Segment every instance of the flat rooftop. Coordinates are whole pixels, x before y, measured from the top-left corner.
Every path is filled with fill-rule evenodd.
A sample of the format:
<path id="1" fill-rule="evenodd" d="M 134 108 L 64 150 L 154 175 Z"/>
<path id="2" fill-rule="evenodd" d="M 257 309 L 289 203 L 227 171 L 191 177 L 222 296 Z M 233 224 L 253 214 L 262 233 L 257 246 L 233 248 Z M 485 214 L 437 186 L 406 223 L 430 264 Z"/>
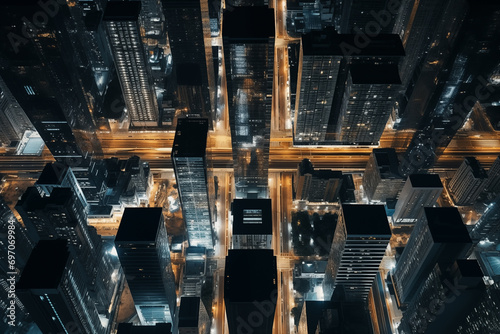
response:
<path id="1" fill-rule="evenodd" d="M 338 34 L 333 27 L 328 27 L 321 31 L 314 31 L 307 33 L 302 36 L 302 45 L 304 56 L 313 55 L 349 56 L 358 57 L 372 57 L 376 56 L 395 57 L 405 57 L 405 52 L 400 37 L 396 34 L 380 34 L 376 36 L 370 37 L 369 43 L 363 47 L 357 47 L 358 43 L 357 40 L 360 37 L 355 34 Z"/>
<path id="2" fill-rule="evenodd" d="M 399 69 L 397 64 L 358 64 L 354 63 L 356 64 L 351 64 L 349 69 L 351 76 L 353 84 L 359 84 L 400 85 L 401 81 L 399 73 Z"/>
<path id="3" fill-rule="evenodd" d="M 205 157 L 208 131 L 208 119 L 204 118 L 184 118 L 178 120 L 172 151 L 172 157 Z"/>
<path id="4" fill-rule="evenodd" d="M 108 1 L 104 12 L 103 21 L 137 21 L 141 10 L 141 1 Z"/>
<path id="5" fill-rule="evenodd" d="M 125 208 L 118 231 L 115 238 L 115 243 L 144 242 L 155 242 L 161 223 L 163 225 L 162 208 Z"/>
<path id="6" fill-rule="evenodd" d="M 199 320 L 200 304 L 201 300 L 200 297 L 181 297 L 179 312 L 179 319 L 178 326 L 179 328 L 192 327 L 198 327 Z"/>
<path id="7" fill-rule="evenodd" d="M 272 235 L 272 218 L 271 199 L 235 199 L 232 204 L 233 226 L 233 235 Z"/>
<path id="8" fill-rule="evenodd" d="M 276 258 L 273 254 L 273 250 L 237 250 L 233 249 L 228 251 L 228 255 L 226 258 L 224 292 L 224 300 L 231 302 L 246 302 L 251 303 L 255 301 L 271 300 L 274 291 L 277 289 L 277 271 Z"/>
<path id="9" fill-rule="evenodd" d="M 391 237 L 391 233 L 384 205 L 370 205 L 342 204 L 342 210 L 347 232 L 347 234 L 354 235 L 365 235 L 382 236 L 390 238 Z"/>
<path id="10" fill-rule="evenodd" d="M 58 239 L 56 240 L 40 240 L 31 253 L 24 270 L 23 271 L 19 281 L 16 286 L 17 289 L 56 289 L 59 285 L 69 256 L 69 252 L 66 240 Z"/>
<path id="11" fill-rule="evenodd" d="M 453 207 L 424 207 L 425 214 L 429 229 L 435 243 L 472 243 L 467 229 L 457 208 Z"/>
<path id="12" fill-rule="evenodd" d="M 409 177 L 412 186 L 418 188 L 443 188 L 443 186 L 440 178 L 438 174 L 411 174 Z"/>
<path id="13" fill-rule="evenodd" d="M 225 10 L 223 14 L 223 30 L 222 34 L 223 38 L 240 39 L 265 39 L 274 38 L 275 34 L 275 25 L 274 10 L 266 6 L 246 6 L 244 7 L 232 7 L 231 10 Z"/>

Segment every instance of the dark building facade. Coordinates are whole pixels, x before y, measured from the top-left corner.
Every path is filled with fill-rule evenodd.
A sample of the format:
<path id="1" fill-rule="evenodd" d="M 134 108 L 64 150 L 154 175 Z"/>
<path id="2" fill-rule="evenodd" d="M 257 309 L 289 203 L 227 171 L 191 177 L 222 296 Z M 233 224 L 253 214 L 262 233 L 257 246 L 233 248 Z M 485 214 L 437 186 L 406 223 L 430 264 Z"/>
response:
<path id="1" fill-rule="evenodd" d="M 336 227 L 323 284 L 323 292 L 326 300 L 330 300 L 335 292 L 345 296 L 345 301 L 365 301 L 367 298 L 391 237 L 391 231 L 383 205 L 359 205 L 343 204 L 342 209 L 342 215 L 339 219 Z"/>
<path id="2" fill-rule="evenodd" d="M 236 7 L 233 11 L 224 11 L 223 39 L 227 81 L 227 96 L 231 133 L 236 191 L 236 197 L 241 198 L 251 197 L 258 198 L 267 198 L 270 130 L 273 93 L 274 47 L 274 15 L 273 10 L 266 7 L 254 6 L 256 7 Z M 254 24 L 258 21 L 259 25 Z"/>
<path id="3" fill-rule="evenodd" d="M 255 333 L 264 334 L 270 334 L 273 330 L 274 317 L 278 294 L 277 287 L 277 275 L 276 258 L 273 254 L 273 250 L 229 250 L 225 267 L 224 296 L 229 333 L 234 334 L 251 330 Z M 253 314 L 258 314 L 259 318 L 254 320 Z"/>
<path id="4" fill-rule="evenodd" d="M 206 151 L 208 130 L 208 119 L 187 118 L 178 120 L 172 152 L 172 157 L 182 209 L 188 235 L 188 239 L 190 246 L 200 246 L 210 249 L 214 249 L 214 225 L 210 211 L 215 210 L 213 206 L 211 207 L 208 182 L 212 182 L 208 176 Z"/>
<path id="5" fill-rule="evenodd" d="M 159 323 L 173 323 L 176 306 L 175 282 L 170 261 L 170 255 L 168 243 L 168 238 L 161 208 L 127 208 L 124 212 L 115 240 L 115 245 L 121 265 L 122 265 L 141 324 L 148 325 Z"/>
<path id="6" fill-rule="evenodd" d="M 232 225 L 232 249 L 272 249 L 272 218 L 271 199 L 235 199 L 231 205 L 231 212 L 233 216 Z"/>
<path id="7" fill-rule="evenodd" d="M 479 162 L 473 157 L 466 157 L 460 168 L 455 173 L 448 185 L 448 189 L 456 205 L 472 205 L 487 185 L 488 175 Z"/>

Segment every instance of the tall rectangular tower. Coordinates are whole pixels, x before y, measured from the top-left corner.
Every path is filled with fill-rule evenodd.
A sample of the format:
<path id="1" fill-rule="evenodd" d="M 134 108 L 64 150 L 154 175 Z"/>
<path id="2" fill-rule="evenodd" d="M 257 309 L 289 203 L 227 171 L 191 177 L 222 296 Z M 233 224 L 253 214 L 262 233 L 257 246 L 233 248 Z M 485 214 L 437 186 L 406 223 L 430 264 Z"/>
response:
<path id="1" fill-rule="evenodd" d="M 420 220 L 416 225 L 406 246 L 394 269 L 393 278 L 397 294 L 399 304 L 407 304 L 413 299 L 417 290 L 432 270 L 437 263 L 442 267 L 449 265 L 455 260 L 464 257 L 472 246 L 472 242 L 466 227 L 463 223 L 460 213 L 455 207 L 442 207 L 438 208 L 425 208 L 425 219 Z"/>
<path id="2" fill-rule="evenodd" d="M 480 162 L 473 157 L 466 157 L 464 161 L 448 184 L 448 188 L 456 205 L 472 205 L 483 191 L 487 185 L 488 175 L 484 169 L 481 166 Z"/>
<path id="3" fill-rule="evenodd" d="M 97 310 L 86 283 L 84 272 L 79 262 L 70 251 L 65 240 L 42 240 L 36 245 L 16 286 L 17 294 L 43 333 L 61 333 L 76 332 L 88 334 L 105 334 L 105 329 L 101 324 Z"/>
<path id="4" fill-rule="evenodd" d="M 342 209 L 342 217 L 339 217 L 333 240 L 323 284 L 324 295 L 326 300 L 331 300 L 334 290 L 341 289 L 347 301 L 353 301 L 366 300 L 391 237 L 391 233 L 384 206 L 380 205 L 357 205 L 343 204 Z"/>
<path id="5" fill-rule="evenodd" d="M 236 197 L 241 198 L 251 197 L 256 198 L 267 198 L 270 130 L 273 88 L 274 52 L 274 11 L 267 7 L 253 6 L 255 7 L 240 7 L 224 11 L 223 38 L 227 80 L 227 93 L 233 155 Z"/>
<path id="6" fill-rule="evenodd" d="M 115 62 L 116 69 L 123 92 L 130 119 L 132 125 L 137 127 L 158 126 L 159 112 L 157 99 L 155 94 L 151 76 L 148 72 L 148 66 L 146 55 L 141 37 L 141 30 L 138 22 L 141 9 L 141 1 L 108 1 L 103 19 L 106 25 L 108 36 L 110 41 Z"/>
<path id="7" fill-rule="evenodd" d="M 162 0 L 163 11 L 166 19 L 170 46 L 172 54 L 173 72 L 176 79 L 178 97 L 181 108 L 188 108 L 187 114 L 198 115 L 208 119 L 209 128 L 216 121 L 212 103 L 215 98 L 215 76 L 212 55 L 211 35 L 209 17 L 209 5 L 207 0 Z"/>
<path id="8" fill-rule="evenodd" d="M 414 224 L 423 218 L 424 214 L 424 207 L 431 207 L 435 205 L 437 200 L 444 189 L 438 174 L 413 174 L 408 177 L 397 202 L 393 218 L 394 224 Z"/>
<path id="9" fill-rule="evenodd" d="M 167 322 L 172 323 L 174 317 L 176 305 L 175 279 L 172 271 L 167 233 L 161 208 L 127 208 L 124 212 L 115 240 L 115 245 L 119 259 L 125 274 L 127 281 L 141 324 L 148 325 Z"/>
<path id="10" fill-rule="evenodd" d="M 214 247 L 214 235 L 209 196 L 207 170 L 206 145 L 207 145 L 208 123 L 208 119 L 188 118 L 184 119 L 178 119 L 177 127 L 171 156 L 173 163 L 183 215 L 187 230 L 189 246 L 200 246 L 212 250 Z"/>

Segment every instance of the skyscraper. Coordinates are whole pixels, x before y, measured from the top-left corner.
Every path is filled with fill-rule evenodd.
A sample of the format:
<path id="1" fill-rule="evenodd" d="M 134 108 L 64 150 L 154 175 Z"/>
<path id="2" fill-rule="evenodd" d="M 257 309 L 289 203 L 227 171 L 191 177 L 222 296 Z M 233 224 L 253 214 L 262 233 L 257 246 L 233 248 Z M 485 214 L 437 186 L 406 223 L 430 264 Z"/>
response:
<path id="1" fill-rule="evenodd" d="M 496 194 L 500 193 L 500 156 L 498 156 L 491 167 L 488 171 L 488 179 L 485 186 L 485 190 L 492 192 Z"/>
<path id="2" fill-rule="evenodd" d="M 457 259 L 460 259 L 466 256 L 472 244 L 468 231 L 462 221 L 461 215 L 455 207 L 441 207 L 439 208 L 425 208 L 425 218 L 416 223 L 409 240 L 401 256 L 398 261 L 394 270 L 393 277 L 394 282 L 399 304 L 406 304 L 412 301 L 416 292 L 423 282 L 428 276 L 437 263 L 444 269 Z"/>
<path id="3" fill-rule="evenodd" d="M 391 237 L 391 231 L 387 219 L 384 205 L 357 205 L 343 204 L 342 209 L 342 217 L 339 218 L 332 243 L 323 288 L 325 300 L 330 300 L 335 290 L 345 295 L 346 301 L 362 301 L 366 300 Z"/>
<path id="4" fill-rule="evenodd" d="M 272 249 L 272 220 L 271 199 L 235 199 L 231 205 L 231 212 L 233 217 L 232 224 L 232 249 Z"/>
<path id="5" fill-rule="evenodd" d="M 274 318 L 278 295 L 277 286 L 277 275 L 276 258 L 271 250 L 258 249 L 260 250 L 229 250 L 226 259 L 224 289 L 224 297 L 229 333 L 235 334 L 253 330 L 253 333 L 272 334 Z"/>
<path id="6" fill-rule="evenodd" d="M 270 130 L 271 115 L 274 60 L 274 13 L 272 9 L 265 7 L 256 6 L 252 7 L 238 7 L 224 13 L 223 38 L 227 80 L 227 94 L 233 156 L 236 197 L 241 198 L 267 198 Z"/>
<path id="7" fill-rule="evenodd" d="M 187 108 L 187 115 L 197 115 L 208 119 L 209 129 L 217 119 L 213 105 L 216 90 L 212 51 L 208 0 L 163 0 L 162 5 L 167 24 L 168 34 L 172 54 L 173 70 L 177 86 L 177 97 L 181 109 Z"/>
<path id="8" fill-rule="evenodd" d="M 68 247 L 65 240 L 42 240 L 35 247 L 16 287 L 16 292 L 42 332 L 47 333 L 65 333 L 69 331 L 76 331 L 87 334 L 104 334 L 106 329 L 102 326 L 93 300 L 87 286 L 83 269 Z"/>
<path id="9" fill-rule="evenodd" d="M 83 49 L 80 40 L 71 36 L 76 29 L 72 26 L 68 3 L 57 4 L 57 10 L 49 9 L 44 10 L 36 1 L 9 1 L 1 2 L 1 35 L 0 44 L 2 48 L 0 74 L 13 96 L 18 102 L 57 161 L 72 159 L 74 165 L 86 164 L 85 158 L 89 155 L 99 158 L 102 154 L 102 149 L 96 135 L 96 127 L 92 114 L 97 105 L 96 84 L 85 54 L 79 53 Z M 39 17 L 43 20 L 34 25 L 28 18 Z M 45 11 L 50 11 L 50 16 Z"/>
<path id="10" fill-rule="evenodd" d="M 500 242 L 500 195 L 498 195 L 493 202 L 489 204 L 486 210 L 477 222 L 473 227 L 471 232 L 471 236 L 474 241 L 487 240 L 494 242 Z"/>
<path id="11" fill-rule="evenodd" d="M 400 2 L 388 0 L 348 0 L 344 1 L 338 1 L 334 8 L 335 22 L 336 29 L 340 33 L 345 33 L 372 34 L 375 30 L 379 33 L 390 33 L 394 25 L 394 17 L 396 16 Z"/>
<path id="12" fill-rule="evenodd" d="M 206 151 L 208 128 L 208 119 L 187 118 L 185 119 L 178 119 L 177 127 L 172 152 L 172 157 L 182 209 L 188 235 L 188 239 L 190 246 L 201 246 L 211 250 L 214 248 L 214 238 L 213 223 L 211 213 L 212 208 L 209 198 L 208 182 L 211 182 L 208 176 Z"/>
<path id="13" fill-rule="evenodd" d="M 472 205 L 483 191 L 487 184 L 488 176 L 485 170 L 481 166 L 480 162 L 473 157 L 466 157 L 460 168 L 455 173 L 453 177 L 448 184 L 448 188 L 456 205 Z"/>
<path id="14" fill-rule="evenodd" d="M 119 259 L 124 271 L 127 281 L 141 324 L 148 325 L 167 322 L 173 323 L 176 306 L 175 282 L 170 261 L 170 254 L 168 244 L 168 238 L 161 208 L 127 208 L 124 212 L 115 240 L 115 244 Z"/>
<path id="15" fill-rule="evenodd" d="M 386 201 L 386 199 L 396 198 L 404 185 L 404 179 L 399 170 L 399 161 L 395 151 L 393 148 L 387 148 L 385 149 L 373 149 L 365 169 L 363 176 L 362 182 L 365 193 L 367 197 L 370 201 Z"/>
<path id="16" fill-rule="evenodd" d="M 132 126 L 141 127 L 153 127 L 158 125 L 159 115 L 158 103 L 152 82 L 152 78 L 148 70 L 148 65 L 144 48 L 142 42 L 140 28 L 138 20 L 141 9 L 141 1 L 108 1 L 103 19 L 106 25 L 108 35 L 112 49 L 116 68 L 125 99 L 126 104 Z"/>
<path id="17" fill-rule="evenodd" d="M 444 189 L 438 174 L 411 174 L 407 179 L 398 199 L 393 217 L 394 224 L 414 224 L 423 218 L 424 214 L 424 207 L 431 207 L 435 205 L 437 200 Z"/>
<path id="18" fill-rule="evenodd" d="M 314 170 L 312 163 L 308 159 L 304 159 L 299 165 L 297 169 L 297 173 L 294 180 L 295 198 L 301 200 L 306 200 L 310 202 L 333 202 L 338 201 L 340 190 L 343 180 L 343 176 L 341 171 L 323 170 Z"/>
<path id="19" fill-rule="evenodd" d="M 208 334 L 210 331 L 210 319 L 203 303 L 200 297 L 181 297 L 181 300 L 179 310 L 179 317 L 178 326 L 179 334 Z"/>

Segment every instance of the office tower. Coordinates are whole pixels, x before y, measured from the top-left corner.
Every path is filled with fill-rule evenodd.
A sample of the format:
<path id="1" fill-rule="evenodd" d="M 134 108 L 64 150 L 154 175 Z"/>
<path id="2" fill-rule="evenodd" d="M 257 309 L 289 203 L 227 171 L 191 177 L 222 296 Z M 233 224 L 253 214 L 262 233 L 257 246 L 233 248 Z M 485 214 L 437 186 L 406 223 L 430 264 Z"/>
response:
<path id="1" fill-rule="evenodd" d="M 87 210 L 88 204 L 81 188 L 71 168 L 64 164 L 58 162 L 46 164 L 40 176 L 36 182 L 35 185 L 43 196 L 50 196 L 55 188 L 70 188 L 79 201 L 84 210 Z"/>
<path id="2" fill-rule="evenodd" d="M 342 209 L 342 215 L 339 219 L 336 227 L 323 284 L 323 289 L 325 300 L 330 300 L 335 291 L 341 294 L 345 294 L 345 301 L 362 301 L 366 300 L 391 237 L 391 232 L 383 205 L 357 205 L 343 204 Z"/>
<path id="3" fill-rule="evenodd" d="M 253 330 L 253 333 L 272 334 L 274 317 L 278 294 L 277 287 L 277 271 L 276 258 L 273 254 L 273 250 L 233 250 L 228 251 L 225 267 L 224 296 L 229 333 L 234 334 Z"/>
<path id="4" fill-rule="evenodd" d="M 106 333 L 102 324 L 86 284 L 84 271 L 79 262 L 74 256 L 66 241 L 60 240 L 42 240 L 36 245 L 16 286 L 16 293 L 35 321 L 40 330 L 45 333 L 64 333 L 70 331 L 77 331 L 81 333 L 92 334 Z"/>
<path id="5" fill-rule="evenodd" d="M 402 2 L 393 29 L 393 33 L 399 34 L 403 43 L 406 55 L 400 64 L 399 68 L 404 92 L 400 98 L 398 113 L 394 127 L 398 129 L 419 129 L 421 118 L 425 112 L 427 101 L 433 90 L 429 84 L 429 80 L 434 80 L 436 71 L 444 65 L 433 61 L 433 53 L 435 49 L 444 48 L 454 41 L 455 32 L 450 29 L 450 35 L 446 36 L 447 30 L 454 20 L 453 19 L 462 4 L 451 1 L 436 1 L 428 0 L 418 1 L 411 0 Z M 449 8 L 450 4 L 457 8 Z M 422 85 L 427 80 L 427 86 Z"/>
<path id="6" fill-rule="evenodd" d="M 336 5 L 335 2 L 326 0 L 314 1 L 316 0 L 300 1 L 300 2 L 288 0 L 286 5 L 287 13 L 286 12 L 287 18 L 286 26 L 288 34 L 294 37 L 298 37 L 302 34 L 308 33 L 312 31 L 317 31 L 321 30 L 327 26 L 332 26 L 334 17 L 333 13 Z"/>
<path id="7" fill-rule="evenodd" d="M 473 227 L 471 232 L 471 236 L 474 241 L 487 240 L 492 242 L 496 242 L 500 241 L 500 195 L 497 196 L 494 201 L 490 204 L 489 204 L 484 213 Z"/>
<path id="8" fill-rule="evenodd" d="M 352 174 L 343 174 L 342 179 L 341 187 L 339 195 L 340 195 L 340 201 L 343 203 L 356 203 L 356 201 L 355 190 L 356 190 Z"/>
<path id="9" fill-rule="evenodd" d="M 231 213 L 233 217 L 232 222 L 232 249 L 272 249 L 272 218 L 271 199 L 235 199 L 231 205 Z"/>
<path id="10" fill-rule="evenodd" d="M 331 27 L 320 32 L 312 32 L 302 36 L 300 59 L 303 67 L 299 67 L 299 80 L 297 92 L 298 98 L 298 102 L 294 111 L 294 142 L 298 144 L 303 143 L 320 143 L 325 141 L 335 90 L 340 73 L 341 66 L 345 63 L 343 55 L 336 47 L 338 43 L 334 29 Z"/>
<path id="11" fill-rule="evenodd" d="M 443 20 L 452 27 L 447 28 L 439 41 L 433 41 L 433 45 L 440 46 L 438 50 L 433 51 L 433 58 L 427 59 L 427 63 L 440 65 L 440 69 L 433 73 L 426 73 L 427 82 L 420 87 L 424 88 L 435 87 L 432 96 L 425 99 L 425 114 L 421 121 L 422 129 L 416 132 L 402 160 L 402 171 L 407 175 L 429 169 L 444 151 L 457 131 L 464 125 L 476 103 L 483 103 L 493 96 L 494 75 L 498 64 L 495 59 L 499 56 L 500 30 L 500 4 L 490 1 L 473 1 L 466 0 L 451 2 L 445 13 L 453 14 L 450 20 Z"/>
<path id="12" fill-rule="evenodd" d="M 456 205 L 472 205 L 483 191 L 487 184 L 488 176 L 486 172 L 482 167 L 479 161 L 472 157 L 466 157 L 463 162 L 450 181 L 448 185 L 448 189 Z"/>
<path id="13" fill-rule="evenodd" d="M 36 1 L 27 0 L 22 2 L 9 0 L 1 3 L 1 32 L 2 63 L 0 74 L 13 96 L 18 102 L 57 161 L 70 161 L 75 165 L 86 164 L 85 158 L 89 155 L 96 157 L 102 156 L 102 149 L 96 135 L 96 126 L 92 115 L 97 97 L 95 93 L 96 84 L 85 54 L 79 53 L 82 49 L 79 38 L 74 38 L 72 20 L 67 20 L 70 16 L 69 5 L 65 3 L 57 4 L 57 11 L 52 5 L 42 6 Z M 32 17 L 40 18 L 38 21 Z"/>
<path id="14" fill-rule="evenodd" d="M 397 201 L 395 211 L 393 215 L 393 220 L 395 224 L 414 224 L 423 218 L 424 214 L 424 207 L 433 207 L 436 203 L 443 190 L 443 186 L 438 174 L 411 174 L 407 179 Z"/>
<path id="15" fill-rule="evenodd" d="M 416 223 L 408 242 L 396 265 L 393 273 L 393 277 L 399 305 L 407 304 L 413 300 L 418 289 L 433 269 L 437 263 L 442 269 L 448 267 L 454 260 L 464 258 L 469 250 L 472 244 L 468 231 L 462 221 L 461 215 L 455 207 L 443 207 L 439 208 L 424 208 L 425 214 L 425 218 Z"/>
<path id="16" fill-rule="evenodd" d="M 207 119 L 187 118 L 185 119 L 178 119 L 175 137 L 171 156 L 174 167 L 179 195 L 183 212 L 183 216 L 186 226 L 190 246 L 201 246 L 211 250 L 214 248 L 214 238 L 213 223 L 211 213 L 212 208 L 209 200 L 208 177 L 206 152 L 208 128 L 208 123 Z"/>
<path id="17" fill-rule="evenodd" d="M 162 5 L 167 24 L 168 34 L 172 56 L 173 70 L 177 86 L 177 98 L 179 102 L 179 109 L 187 109 L 186 114 L 207 118 L 210 130 L 217 120 L 214 105 L 215 94 L 216 90 L 212 51 L 209 11 L 209 0 L 199 0 L 163 0 Z"/>
<path id="18" fill-rule="evenodd" d="M 334 202 L 338 200 L 340 190 L 343 180 L 342 172 L 338 171 L 324 170 L 315 170 L 312 164 L 308 159 L 304 159 L 299 165 L 297 169 L 297 173 L 294 180 L 295 198 L 301 200 L 307 200 L 310 202 Z"/>
<path id="19" fill-rule="evenodd" d="M 208 334 L 210 331 L 210 319 L 203 303 L 200 297 L 181 297 L 179 312 L 178 328 L 179 334 Z"/>
<path id="20" fill-rule="evenodd" d="M 148 71 L 148 65 L 143 43 L 141 37 L 139 22 L 139 16 L 141 9 L 141 2 L 137 1 L 108 1 L 103 18 L 105 23 L 115 62 L 116 69 L 123 92 L 132 127 L 153 127 L 158 125 L 159 115 L 158 105 L 150 73 Z"/>
<path id="21" fill-rule="evenodd" d="M 12 272 L 15 270 L 9 270 L 9 245 L 15 240 L 15 250 L 14 254 L 15 258 L 15 269 L 22 270 L 24 267 L 35 244 L 35 242 L 29 237 L 25 227 L 20 224 L 2 197 L 0 197 L 0 272 L 6 273 L 7 272 Z M 14 230 L 14 234 L 15 239 L 9 239 L 9 230 Z"/>
<path id="22" fill-rule="evenodd" d="M 456 333 L 463 334 L 488 333 L 490 331 L 500 331 L 500 317 L 499 312 L 495 312 L 500 308 L 500 285 L 497 283 L 486 287 L 486 293 L 482 297 L 480 302 L 476 305 L 472 311 L 464 317 L 461 318 L 457 327 Z"/>
<path id="23" fill-rule="evenodd" d="M 18 202 L 16 208 L 22 219 L 26 227 L 28 234 L 33 241 L 53 239 L 65 239 L 70 244 L 74 246 L 76 251 L 75 255 L 85 268 L 85 272 L 89 275 L 89 282 L 95 274 L 101 248 L 101 240 L 94 227 L 87 225 L 87 216 L 84 209 L 71 188 L 54 188 L 51 193 L 51 196 L 44 196 L 34 187 L 29 187 Z"/>
<path id="24" fill-rule="evenodd" d="M 491 167 L 488 171 L 488 180 L 486 181 L 485 190 L 496 194 L 500 193 L 500 156 L 498 156 Z"/>
<path id="25" fill-rule="evenodd" d="M 395 21 L 394 19 L 399 10 L 400 2 L 391 0 L 348 0 L 346 1 L 338 1 L 334 6 L 334 20 L 337 31 L 344 34 L 350 33 L 367 34 L 369 35 L 392 32 Z"/>
<path id="26" fill-rule="evenodd" d="M 395 106 L 395 98 L 398 94 L 401 82 L 399 76 L 397 64 L 352 64 L 349 68 L 346 83 L 342 104 L 338 119 L 336 134 L 339 141 L 352 144 L 358 144 L 362 143 L 377 144 L 384 130 L 388 120 Z"/>
<path id="27" fill-rule="evenodd" d="M 404 185 L 404 179 L 399 170 L 399 161 L 395 151 L 393 148 L 387 148 L 385 149 L 373 149 L 364 172 L 362 182 L 366 197 L 371 201 L 387 201 L 385 199 L 396 198 Z"/>
<path id="28" fill-rule="evenodd" d="M 0 143 L 5 146 L 9 146 L 14 141 L 18 141 L 23 138 L 23 134 L 27 131 L 35 131 L 34 127 L 19 104 L 10 91 L 1 77 L 0 79 Z"/>
<path id="29" fill-rule="evenodd" d="M 440 268 L 437 264 L 417 292 L 414 300 L 405 311 L 399 327 L 399 332 L 403 334 L 420 333 L 456 333 L 457 323 L 472 311 L 473 311 L 478 302 L 485 297 L 485 285 L 482 278 L 483 274 L 477 260 L 458 260 L 449 268 Z M 459 321 L 450 321 L 450 319 L 459 319 Z"/>
<path id="30" fill-rule="evenodd" d="M 298 333 L 308 334 L 345 333 L 354 333 L 365 334 L 373 332 L 370 316 L 365 305 L 360 303 L 356 303 L 324 301 L 305 301 L 303 305 L 298 326 Z"/>
<path id="31" fill-rule="evenodd" d="M 223 35 L 224 51 L 227 79 L 227 95 L 233 155 L 235 186 L 237 198 L 267 198 L 270 130 L 271 115 L 274 59 L 274 15 L 273 10 L 266 7 L 238 7 L 231 11 L 226 10 L 224 14 Z M 260 22 L 256 27 L 255 22 Z"/>
<path id="32" fill-rule="evenodd" d="M 176 302 L 175 282 L 170 261 L 168 238 L 161 208 L 126 208 L 122 217 L 121 223 L 115 238 L 115 245 L 119 259 L 126 277 L 139 319 L 143 325 L 149 325 L 167 322 L 172 323 L 175 314 Z"/>
<path id="33" fill-rule="evenodd" d="M 182 280 L 180 296 L 189 296 L 200 297 L 201 295 L 202 287 L 205 280 L 207 268 L 207 262 L 206 249 L 203 247 L 187 247 L 185 255 L 185 263 Z"/>
<path id="34" fill-rule="evenodd" d="M 478 256 L 478 260 L 483 270 L 485 276 L 485 280 L 487 279 L 490 284 L 493 282 L 498 284 L 500 281 L 500 251 L 497 250 L 493 251 L 481 251 L 477 252 Z"/>
<path id="35" fill-rule="evenodd" d="M 137 326 L 131 323 L 119 323 L 116 334 L 171 334 L 172 325 L 169 323 L 158 323 L 153 326 Z"/>
<path id="36" fill-rule="evenodd" d="M 376 314 L 371 314 L 374 319 L 373 323 L 374 331 L 378 331 L 378 333 L 391 333 L 393 328 L 392 321 L 393 315 L 391 314 L 392 310 L 387 307 L 387 301 L 390 300 L 389 305 L 392 301 L 392 296 L 386 297 L 386 292 L 387 286 L 384 280 L 382 272 L 378 272 L 372 286 L 372 292 L 369 297 L 368 301 L 368 305 L 373 305 L 374 313 Z"/>

